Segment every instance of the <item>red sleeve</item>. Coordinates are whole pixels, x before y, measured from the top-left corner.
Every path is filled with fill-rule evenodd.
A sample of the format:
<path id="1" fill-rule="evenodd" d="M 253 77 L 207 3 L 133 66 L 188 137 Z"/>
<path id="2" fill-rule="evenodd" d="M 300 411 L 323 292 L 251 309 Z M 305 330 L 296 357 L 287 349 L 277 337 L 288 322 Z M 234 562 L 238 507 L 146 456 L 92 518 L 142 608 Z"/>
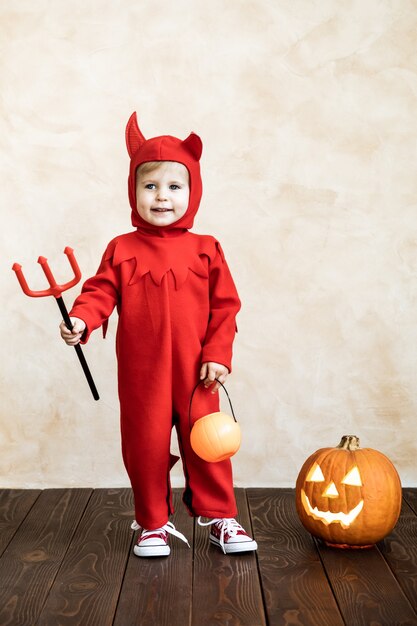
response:
<path id="1" fill-rule="evenodd" d="M 69 315 L 82 319 L 86 324 L 86 330 L 83 335 L 81 343 L 86 343 L 92 331 L 98 328 L 106 322 L 118 302 L 119 286 L 119 267 L 112 267 L 112 258 L 106 258 L 107 254 L 107 249 L 97 271 L 96 275 L 86 280 L 83 286 L 81 293 L 75 301 Z"/>
<path id="2" fill-rule="evenodd" d="M 231 371 L 232 347 L 235 334 L 237 330 L 235 318 L 241 306 L 240 300 L 233 280 L 219 243 L 216 241 L 217 254 L 210 264 L 209 277 L 210 303 L 210 314 L 207 332 L 202 351 L 202 363 L 211 361 L 223 364 Z"/>

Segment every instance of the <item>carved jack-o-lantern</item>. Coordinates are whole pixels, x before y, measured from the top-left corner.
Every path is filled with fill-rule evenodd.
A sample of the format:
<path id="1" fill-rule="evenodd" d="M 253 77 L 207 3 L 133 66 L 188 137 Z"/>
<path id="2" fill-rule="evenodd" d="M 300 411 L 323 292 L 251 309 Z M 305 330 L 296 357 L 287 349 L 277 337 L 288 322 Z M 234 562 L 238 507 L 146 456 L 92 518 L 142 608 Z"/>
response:
<path id="1" fill-rule="evenodd" d="M 336 547 L 369 547 L 384 537 L 392 530 L 398 519 L 401 507 L 401 484 L 397 471 L 389 459 L 381 453 L 372 449 L 359 447 L 359 439 L 354 436 L 344 436 L 337 448 L 324 448 L 317 451 L 308 458 L 301 469 L 296 484 L 296 500 L 297 512 L 305 528 L 313 535 Z"/>

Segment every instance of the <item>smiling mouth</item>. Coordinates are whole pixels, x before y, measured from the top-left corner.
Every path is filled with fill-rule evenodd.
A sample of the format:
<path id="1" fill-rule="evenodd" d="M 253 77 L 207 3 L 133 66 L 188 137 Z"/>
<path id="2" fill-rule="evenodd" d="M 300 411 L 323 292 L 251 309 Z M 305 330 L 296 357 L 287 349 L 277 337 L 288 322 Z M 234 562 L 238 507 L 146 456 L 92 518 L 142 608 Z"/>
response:
<path id="1" fill-rule="evenodd" d="M 357 506 L 347 513 L 340 512 L 334 513 L 327 511 L 320 511 L 317 506 L 313 508 L 304 490 L 301 490 L 301 498 L 304 508 L 315 520 L 319 520 L 327 526 L 333 523 L 339 523 L 343 529 L 347 529 L 357 517 L 362 510 L 364 503 L 362 499 Z"/>
<path id="2" fill-rule="evenodd" d="M 152 212 L 163 213 L 169 212 L 173 211 L 173 209 L 165 208 L 152 208 L 151 210 Z"/>

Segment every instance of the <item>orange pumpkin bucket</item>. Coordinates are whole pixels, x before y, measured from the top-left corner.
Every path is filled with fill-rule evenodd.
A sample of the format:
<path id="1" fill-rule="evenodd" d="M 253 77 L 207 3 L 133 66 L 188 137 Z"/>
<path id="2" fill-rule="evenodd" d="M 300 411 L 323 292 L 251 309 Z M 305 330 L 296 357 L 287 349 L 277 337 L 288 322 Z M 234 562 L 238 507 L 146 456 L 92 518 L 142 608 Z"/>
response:
<path id="1" fill-rule="evenodd" d="M 191 427 L 191 414 L 192 402 L 195 392 L 201 381 L 195 386 L 191 395 L 189 409 L 189 420 L 191 432 L 190 437 L 191 446 L 194 451 L 199 457 L 208 462 L 219 462 L 231 457 L 238 451 L 241 443 L 241 432 L 239 424 L 237 422 L 229 395 L 224 385 L 217 379 L 216 379 L 225 391 L 230 405 L 232 416 L 221 411 L 209 414 L 199 418 Z"/>

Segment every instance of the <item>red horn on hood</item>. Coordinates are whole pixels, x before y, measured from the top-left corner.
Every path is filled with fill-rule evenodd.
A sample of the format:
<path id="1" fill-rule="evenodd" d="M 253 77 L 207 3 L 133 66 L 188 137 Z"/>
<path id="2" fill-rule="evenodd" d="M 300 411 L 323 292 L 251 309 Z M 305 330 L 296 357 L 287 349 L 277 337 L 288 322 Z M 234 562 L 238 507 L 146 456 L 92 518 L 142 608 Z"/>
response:
<path id="1" fill-rule="evenodd" d="M 136 112 L 134 112 L 129 119 L 127 124 L 125 133 L 127 149 L 130 157 L 135 153 L 142 144 L 146 141 L 145 138 L 141 132 L 138 125 Z"/>
<path id="2" fill-rule="evenodd" d="M 200 160 L 202 152 L 202 142 L 199 136 L 192 131 L 189 136 L 182 142 L 183 147 L 198 161 Z"/>

